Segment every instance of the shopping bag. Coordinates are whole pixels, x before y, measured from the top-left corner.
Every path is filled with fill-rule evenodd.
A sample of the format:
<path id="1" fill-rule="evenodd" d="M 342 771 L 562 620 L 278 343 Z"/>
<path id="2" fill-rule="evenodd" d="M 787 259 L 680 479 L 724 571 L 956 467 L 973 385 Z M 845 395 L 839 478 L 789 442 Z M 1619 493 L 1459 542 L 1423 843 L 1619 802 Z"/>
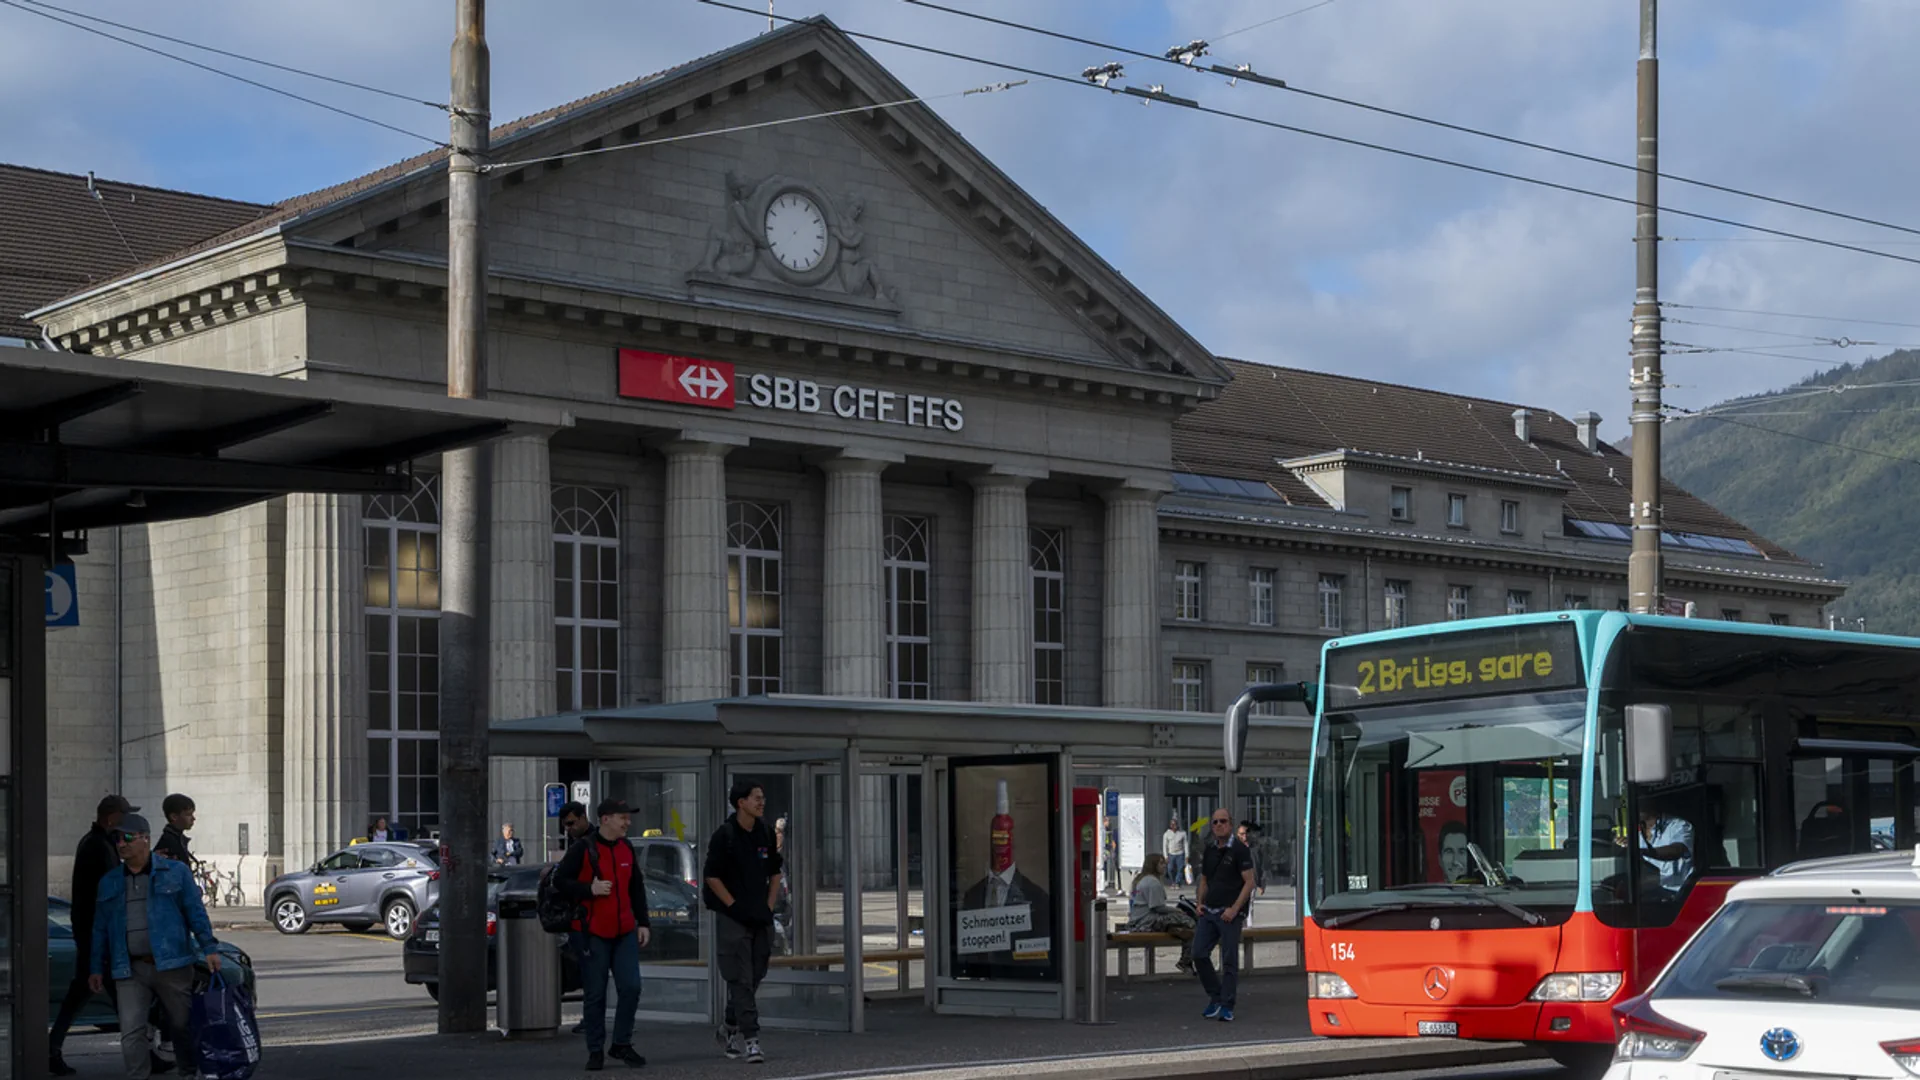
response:
<path id="1" fill-rule="evenodd" d="M 191 999 L 190 1024 L 195 1042 L 197 1066 L 194 1075 L 204 1080 L 250 1080 L 259 1064 L 261 1050 L 253 1003 L 243 987 L 229 982 L 222 973 L 215 972 L 205 990 Z"/>

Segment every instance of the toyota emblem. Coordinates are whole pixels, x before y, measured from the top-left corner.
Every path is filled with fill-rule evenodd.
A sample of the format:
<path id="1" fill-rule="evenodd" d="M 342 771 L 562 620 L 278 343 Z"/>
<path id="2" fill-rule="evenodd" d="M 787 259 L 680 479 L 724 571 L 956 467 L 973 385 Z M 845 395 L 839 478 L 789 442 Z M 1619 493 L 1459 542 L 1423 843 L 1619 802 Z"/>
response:
<path id="1" fill-rule="evenodd" d="M 1446 997 L 1450 991 L 1453 975 L 1450 970 L 1439 966 L 1429 967 L 1425 974 L 1423 985 L 1425 992 L 1430 999 L 1438 1001 Z"/>
<path id="2" fill-rule="evenodd" d="M 1781 1027 L 1772 1029 L 1764 1033 L 1761 1039 L 1761 1049 L 1768 1058 L 1777 1062 L 1786 1062 L 1797 1056 L 1802 1048 L 1798 1036 L 1790 1030 Z"/>

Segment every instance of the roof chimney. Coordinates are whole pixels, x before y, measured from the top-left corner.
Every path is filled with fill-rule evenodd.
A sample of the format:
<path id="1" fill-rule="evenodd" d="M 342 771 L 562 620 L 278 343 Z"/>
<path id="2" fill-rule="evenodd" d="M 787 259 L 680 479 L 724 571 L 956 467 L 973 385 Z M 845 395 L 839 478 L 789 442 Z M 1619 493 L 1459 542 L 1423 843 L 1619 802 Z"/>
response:
<path id="1" fill-rule="evenodd" d="M 1530 422 L 1532 413 L 1525 408 L 1515 409 L 1512 414 L 1516 438 L 1523 442 L 1531 443 L 1531 429 Z"/>
<path id="2" fill-rule="evenodd" d="M 1576 426 L 1579 441 L 1584 448 L 1590 452 L 1597 452 L 1599 443 L 1598 429 L 1603 419 L 1596 413 L 1589 410 L 1575 415 L 1573 419 Z"/>

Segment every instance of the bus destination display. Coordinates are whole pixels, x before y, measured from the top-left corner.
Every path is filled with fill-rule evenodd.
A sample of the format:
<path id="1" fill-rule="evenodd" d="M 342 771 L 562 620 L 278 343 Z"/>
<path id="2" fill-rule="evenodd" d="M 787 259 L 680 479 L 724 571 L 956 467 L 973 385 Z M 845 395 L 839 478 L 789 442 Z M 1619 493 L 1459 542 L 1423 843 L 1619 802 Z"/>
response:
<path id="1" fill-rule="evenodd" d="M 1467 632 L 1441 633 L 1331 650 L 1327 657 L 1325 694 L 1328 708 L 1368 707 L 1522 692 L 1538 692 L 1578 688 L 1583 684 L 1577 633 L 1573 624 L 1552 623 Z"/>

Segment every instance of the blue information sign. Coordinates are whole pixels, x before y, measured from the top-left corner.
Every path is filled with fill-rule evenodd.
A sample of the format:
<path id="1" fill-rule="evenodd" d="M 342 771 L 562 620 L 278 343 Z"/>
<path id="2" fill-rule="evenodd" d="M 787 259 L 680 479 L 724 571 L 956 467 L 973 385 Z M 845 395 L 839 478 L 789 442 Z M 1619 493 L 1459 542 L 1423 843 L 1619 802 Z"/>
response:
<path id="1" fill-rule="evenodd" d="M 545 786 L 546 817 L 553 818 L 559 817 L 566 802 L 567 790 L 565 784 L 555 783 L 550 783 Z"/>
<path id="2" fill-rule="evenodd" d="M 49 628 L 79 626 L 76 566 L 71 562 L 55 564 L 45 571 L 45 626 Z"/>

